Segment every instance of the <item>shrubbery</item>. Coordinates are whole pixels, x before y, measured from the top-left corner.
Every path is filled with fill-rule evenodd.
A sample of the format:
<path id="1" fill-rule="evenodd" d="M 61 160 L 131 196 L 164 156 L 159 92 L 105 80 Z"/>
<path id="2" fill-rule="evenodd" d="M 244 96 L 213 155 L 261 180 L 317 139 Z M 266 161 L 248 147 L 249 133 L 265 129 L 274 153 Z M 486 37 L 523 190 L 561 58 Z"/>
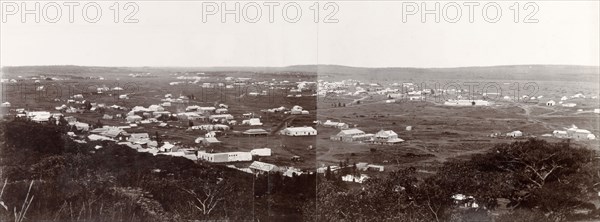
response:
<path id="1" fill-rule="evenodd" d="M 23 120 L 2 123 L 1 136 L 5 139 L 0 147 L 2 178 L 8 181 L 1 199 L 9 209 L 0 209 L 0 221 L 13 220 L 13 207 L 19 209 L 25 197 L 29 183 L 33 180 L 34 184 L 31 192 L 35 197 L 26 215 L 28 220 L 81 221 L 174 221 L 202 219 L 252 220 L 253 217 L 267 219 L 275 214 L 300 215 L 300 203 L 314 195 L 314 176 L 308 177 L 287 178 L 277 174 L 262 176 L 255 179 L 254 175 L 218 166 L 209 166 L 195 163 L 182 157 L 156 156 L 146 153 L 140 153 L 127 147 L 114 144 L 103 144 L 105 148 L 94 150 L 95 143 L 81 144 L 72 141 L 64 136 L 66 128 L 47 124 L 39 124 Z M 209 214 L 199 210 L 197 198 L 206 198 L 205 194 L 213 189 L 217 190 L 216 196 L 219 200 Z M 276 198 L 279 202 L 268 202 Z M 189 191 L 193 191 L 197 196 L 191 195 Z"/>
<path id="2" fill-rule="evenodd" d="M 79 144 L 64 136 L 67 127 L 35 123 L 21 120 L 0 123 L 0 162 L 2 182 L 7 181 L 0 198 L 5 207 L 0 206 L 0 221 L 14 220 L 14 210 L 20 212 L 31 181 L 35 181 L 29 194 L 34 198 L 25 218 L 32 221 L 178 221 L 215 219 L 236 220 L 377 221 L 452 221 L 456 220 L 499 221 L 559 221 L 571 219 L 586 220 L 599 220 L 599 211 L 591 202 L 598 191 L 600 166 L 594 152 L 567 142 L 556 143 L 534 140 L 497 145 L 487 153 L 473 156 L 469 161 L 458 160 L 446 162 L 434 175 L 424 178 L 413 168 L 390 172 L 386 177 L 370 179 L 359 188 L 349 188 L 340 178 L 343 174 L 357 173 L 355 168 L 346 167 L 337 172 L 328 171 L 321 177 L 306 174 L 289 178 L 278 173 L 256 176 L 220 166 L 198 164 L 182 157 L 154 156 L 114 144 L 103 144 L 105 148 L 94 150 L 95 143 Z M 460 208 L 450 197 L 459 193 L 474 197 L 480 208 Z M 508 212 L 494 218 L 490 213 L 500 207 L 506 207 Z M 589 210 L 588 214 L 575 214 L 583 210 Z M 505 206 L 501 206 L 500 199 L 509 203 Z M 340 166 L 349 166 L 347 161 Z"/>
<path id="3" fill-rule="evenodd" d="M 508 212 L 495 219 L 499 221 L 554 221 L 562 221 L 575 218 L 590 220 L 599 220 L 598 211 L 592 203 L 598 190 L 600 165 L 593 151 L 577 147 L 569 142 L 551 143 L 539 140 L 528 141 L 497 145 L 486 154 L 476 155 L 469 161 L 458 160 L 447 162 L 433 176 L 423 179 L 419 178 L 414 169 L 406 169 L 389 173 L 387 177 L 367 180 L 362 189 L 348 190 L 336 185 L 336 180 L 327 179 L 319 183 L 315 209 L 306 207 L 305 219 L 315 221 L 492 221 L 491 211 L 500 207 L 499 200 L 508 200 Z M 455 194 L 462 194 L 474 197 L 480 208 L 462 208 L 450 198 Z M 590 210 L 589 214 L 575 214 L 576 210 Z"/>

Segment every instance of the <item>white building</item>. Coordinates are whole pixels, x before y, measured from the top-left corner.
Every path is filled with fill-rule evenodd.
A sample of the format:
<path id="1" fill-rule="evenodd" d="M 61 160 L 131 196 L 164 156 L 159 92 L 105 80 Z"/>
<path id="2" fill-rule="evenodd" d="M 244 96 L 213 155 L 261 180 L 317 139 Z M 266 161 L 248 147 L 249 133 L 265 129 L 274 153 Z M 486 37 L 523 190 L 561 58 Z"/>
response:
<path id="1" fill-rule="evenodd" d="M 245 125 L 257 126 L 261 126 L 264 124 L 262 123 L 261 122 L 259 118 L 250 118 L 252 119 L 244 120 L 243 119 L 242 124 Z"/>
<path id="2" fill-rule="evenodd" d="M 164 111 L 164 108 L 162 106 L 158 105 L 150 105 L 148 108 L 149 111 L 157 112 Z"/>
<path id="3" fill-rule="evenodd" d="M 312 136 L 317 135 L 317 130 L 311 127 L 289 127 L 280 131 L 280 132 L 282 135 L 291 136 Z"/>
<path id="4" fill-rule="evenodd" d="M 132 142 L 139 142 L 147 140 L 151 139 L 150 138 L 148 133 L 132 133 L 129 138 L 128 140 Z"/>
<path id="5" fill-rule="evenodd" d="M 222 114 L 218 115 L 211 115 L 209 116 L 209 120 L 213 121 L 216 120 L 224 120 L 222 119 L 228 120 L 232 120 L 235 118 L 230 114 Z"/>
<path id="6" fill-rule="evenodd" d="M 568 138 L 569 136 L 567 132 L 568 131 L 558 130 L 554 130 L 552 135 L 557 138 Z"/>
<path id="7" fill-rule="evenodd" d="M 580 129 L 575 126 L 570 127 L 572 128 L 567 129 L 568 138 L 572 138 L 578 140 L 595 140 L 596 138 L 597 137 L 588 130 L 582 129 Z"/>
<path id="8" fill-rule="evenodd" d="M 510 132 L 505 135 L 508 137 L 512 137 L 514 138 L 523 136 L 523 133 L 522 132 L 517 130 L 517 131 Z"/>
<path id="9" fill-rule="evenodd" d="M 257 161 L 255 161 L 248 167 L 254 172 L 272 172 L 279 171 L 279 167 L 273 164 L 266 163 Z"/>
<path id="10" fill-rule="evenodd" d="M 348 175 L 342 176 L 342 180 L 347 182 L 351 182 L 362 183 L 366 181 L 366 180 L 370 178 L 367 175 L 363 174 L 362 173 L 359 177 L 349 174 Z"/>
<path id="11" fill-rule="evenodd" d="M 89 124 L 80 122 L 76 122 L 73 124 L 77 130 L 86 131 L 88 131 L 90 127 Z"/>
<path id="12" fill-rule="evenodd" d="M 253 149 L 249 152 L 254 156 L 271 156 L 272 154 L 272 152 L 270 148 L 261 148 L 257 149 Z"/>
<path id="13" fill-rule="evenodd" d="M 402 139 L 398 138 L 398 134 L 391 130 L 381 130 L 375 134 L 373 138 L 373 142 L 375 143 L 392 144 L 399 143 L 405 141 Z"/>
<path id="14" fill-rule="evenodd" d="M 131 123 L 138 122 L 142 120 L 142 117 L 137 115 L 130 115 L 132 116 L 127 116 L 126 119 L 127 122 Z"/>
<path id="15" fill-rule="evenodd" d="M 218 153 L 214 153 L 198 152 L 198 159 L 213 163 L 237 162 L 246 161 L 251 161 L 252 159 L 252 154 L 249 152 L 232 152 Z"/>
<path id="16" fill-rule="evenodd" d="M 215 112 L 217 114 L 223 114 L 228 113 L 228 109 L 224 108 L 218 108 L 220 109 L 216 109 Z"/>
<path id="17" fill-rule="evenodd" d="M 303 174 L 303 172 L 299 169 L 292 167 L 288 167 L 290 168 L 285 169 L 285 171 L 283 171 L 283 176 L 290 177 L 299 176 Z"/>
<path id="18" fill-rule="evenodd" d="M 46 122 L 51 116 L 51 114 L 49 112 L 45 111 L 36 111 L 32 112 L 27 112 L 26 115 L 30 120 L 37 122 Z"/>
<path id="19" fill-rule="evenodd" d="M 365 141 L 369 141 L 373 139 L 374 134 L 367 134 L 363 131 L 355 128 L 351 129 L 345 129 L 334 135 L 330 136 L 331 140 L 347 142 Z"/>
<path id="20" fill-rule="evenodd" d="M 212 112 L 216 110 L 216 108 L 214 107 L 202 107 L 195 105 L 191 106 L 189 106 L 186 108 L 186 112 L 194 111 L 203 112 Z"/>
<path id="21" fill-rule="evenodd" d="M 335 122 L 328 120 L 325 121 L 325 122 L 321 124 L 321 125 L 325 127 L 329 127 L 341 129 L 348 129 L 349 127 L 349 125 L 345 123 L 339 122 Z"/>

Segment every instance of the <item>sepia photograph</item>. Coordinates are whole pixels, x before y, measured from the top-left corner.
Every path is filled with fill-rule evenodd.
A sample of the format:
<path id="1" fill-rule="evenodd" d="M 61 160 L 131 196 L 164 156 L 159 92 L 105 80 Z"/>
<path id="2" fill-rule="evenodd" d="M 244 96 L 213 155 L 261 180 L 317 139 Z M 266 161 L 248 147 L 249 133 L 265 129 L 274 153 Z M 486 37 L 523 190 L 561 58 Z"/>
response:
<path id="1" fill-rule="evenodd" d="M 600 0 L 491 1 L 315 0 L 252 1 L 248 0 L 203 1 L 199 0 L 100 0 L 96 1 L 0 0 L 0 222 L 207 222 L 226 221 L 289 222 L 591 222 L 600 220 Z"/>

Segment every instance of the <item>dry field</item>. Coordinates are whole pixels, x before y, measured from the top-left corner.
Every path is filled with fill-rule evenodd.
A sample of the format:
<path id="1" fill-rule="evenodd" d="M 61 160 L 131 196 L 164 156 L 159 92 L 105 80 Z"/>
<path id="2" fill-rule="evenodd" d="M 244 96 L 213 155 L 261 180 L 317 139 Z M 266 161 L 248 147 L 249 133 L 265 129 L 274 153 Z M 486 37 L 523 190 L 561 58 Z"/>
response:
<path id="1" fill-rule="evenodd" d="M 330 141 L 328 136 L 336 134 L 340 130 L 328 128 L 319 128 L 317 156 L 319 164 L 331 165 L 347 159 L 351 162 L 367 162 L 385 165 L 389 169 L 410 166 L 416 167 L 423 172 L 427 172 L 440 163 L 453 158 L 467 158 L 473 154 L 484 152 L 497 143 L 507 143 L 518 139 L 500 137 L 491 139 L 490 134 L 495 133 L 503 134 L 516 130 L 524 131 L 525 137 L 540 137 L 557 129 L 560 130 L 573 124 L 580 128 L 589 130 L 598 136 L 600 132 L 600 115 L 590 111 L 599 107 L 599 100 L 588 98 L 598 94 L 598 85 L 579 82 L 547 82 L 538 82 L 540 91 L 536 94 L 545 96 L 538 101 L 517 102 L 498 100 L 492 105 L 487 107 L 458 107 L 444 106 L 432 99 L 427 101 L 401 101 L 389 104 L 385 103 L 385 97 L 377 95 L 367 96 L 358 104 L 347 105 L 346 107 L 331 107 L 337 101 L 347 102 L 362 98 L 349 96 L 330 97 L 325 100 L 319 100 L 318 119 L 323 120 L 341 121 L 357 127 L 367 133 L 375 133 L 380 130 L 393 130 L 406 142 L 396 145 L 378 145 Z M 565 102 L 577 102 L 577 107 L 546 106 L 545 102 L 553 98 L 557 103 L 563 95 L 569 96 L 581 92 L 589 97 L 570 99 Z M 600 149 L 597 141 L 576 141 L 593 149 Z M 412 126 L 412 131 L 406 131 L 406 126 Z M 542 137 L 552 141 L 558 139 Z"/>
<path id="2" fill-rule="evenodd" d="M 391 104 L 384 103 L 385 96 L 378 95 L 358 96 L 309 97 L 289 98 L 286 90 L 269 90 L 269 86 L 255 85 L 241 89 L 208 89 L 193 84 L 169 85 L 170 82 L 184 81 L 175 78 L 184 72 L 169 70 L 152 70 L 151 77 L 133 78 L 122 72 L 112 73 L 65 74 L 61 76 L 69 80 L 51 81 L 42 79 L 40 84 L 46 86 L 45 91 L 36 91 L 34 81 L 27 78 L 38 74 L 20 74 L 26 79 L 18 83 L 3 83 L 2 100 L 11 102 L 13 108 L 26 108 L 30 110 L 53 110 L 57 106 L 64 104 L 70 95 L 81 93 L 92 102 L 129 107 L 157 104 L 168 92 L 174 96 L 193 94 L 196 98 L 188 104 L 174 104 L 165 110 L 175 113 L 184 111 L 187 105 L 213 106 L 222 103 L 229 105 L 229 111 L 240 123 L 242 114 L 251 112 L 260 117 L 264 125 L 260 128 L 274 132 L 289 115 L 263 113 L 259 110 L 284 106 L 289 108 L 297 104 L 310 111 L 311 115 L 294 119 L 290 125 L 299 126 L 312 125 L 315 119 L 341 121 L 357 127 L 367 133 L 375 133 L 382 129 L 396 131 L 405 142 L 397 145 L 376 145 L 330 141 L 329 136 L 338 133 L 336 129 L 318 127 L 319 135 L 315 137 L 286 137 L 275 134 L 267 136 L 243 136 L 238 133 L 247 129 L 259 127 L 239 126 L 219 137 L 223 144 L 209 148 L 218 151 L 247 151 L 254 148 L 268 147 L 273 149 L 273 156 L 263 160 L 275 164 L 293 166 L 309 169 L 323 165 L 337 165 L 340 161 L 363 162 L 382 164 L 389 169 L 411 166 L 417 167 L 421 172 L 428 173 L 440 163 L 453 158 L 466 158 L 473 154 L 484 152 L 497 143 L 511 142 L 515 139 L 501 138 L 489 138 L 492 133 L 505 133 L 515 130 L 522 130 L 527 137 L 539 137 L 554 130 L 574 125 L 600 135 L 599 115 L 589 111 L 600 106 L 598 99 L 589 99 L 600 91 L 597 82 L 569 80 L 565 81 L 512 80 L 474 75 L 473 78 L 483 83 L 492 82 L 505 86 L 515 83 L 522 85 L 533 82 L 539 86 L 535 96 L 544 95 L 541 100 L 516 102 L 499 99 L 490 107 L 455 107 L 443 106 L 440 101 L 401 101 Z M 279 87 L 293 87 L 297 81 L 333 80 L 329 75 L 297 72 L 215 71 L 204 74 L 209 78 L 199 81 L 214 83 L 224 82 L 226 77 L 251 77 L 253 82 L 286 80 L 291 83 Z M 201 130 L 187 131 L 188 121 L 169 122 L 170 128 L 161 128 L 154 124 L 146 124 L 128 131 L 135 132 L 159 133 L 164 140 L 195 146 L 194 139 L 207 133 Z M 435 81 L 391 75 L 384 79 L 378 78 L 366 80 L 384 84 L 395 82 L 421 82 L 433 87 L 436 83 L 465 82 L 474 80 L 442 79 Z M 573 98 L 566 101 L 577 103 L 577 107 L 569 108 L 560 106 L 548 107 L 544 103 L 551 99 L 558 102 L 562 96 L 571 96 L 580 92 L 589 98 Z M 130 94 L 130 100 L 119 100 L 117 95 L 95 94 L 95 89 L 104 86 L 125 88 L 118 94 Z M 103 116 L 97 112 L 70 114 L 85 122 L 94 123 Z M 269 96 L 240 96 L 246 92 L 268 90 Z M 100 120 L 104 125 L 125 125 L 124 119 Z M 596 150 L 600 147 L 597 141 L 581 142 Z M 108 109 L 104 113 L 111 115 L 127 113 L 123 111 Z M 289 159 L 296 155 L 302 157 L 303 161 L 294 162 Z M 333 104 L 345 104 L 345 107 L 334 107 Z M 412 131 L 405 131 L 406 126 L 412 126 Z M 203 124 L 203 121 L 193 121 L 195 125 Z M 89 77 L 103 76 L 104 80 Z M 17 78 L 13 75 L 2 78 Z M 512 92 L 505 89 L 504 95 Z M 531 93 L 523 90 L 520 94 Z M 334 75 L 339 80 L 341 75 Z"/>

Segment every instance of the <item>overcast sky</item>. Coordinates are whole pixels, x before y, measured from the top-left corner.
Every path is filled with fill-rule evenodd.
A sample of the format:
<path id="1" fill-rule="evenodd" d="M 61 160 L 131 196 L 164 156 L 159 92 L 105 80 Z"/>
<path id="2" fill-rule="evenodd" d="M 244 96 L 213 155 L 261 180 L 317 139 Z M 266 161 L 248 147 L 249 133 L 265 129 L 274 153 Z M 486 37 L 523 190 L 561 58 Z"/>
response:
<path id="1" fill-rule="evenodd" d="M 48 23 L 43 18 L 36 24 L 32 15 L 28 15 L 26 24 L 21 22 L 20 14 L 10 15 L 3 13 L 7 20 L 0 28 L 0 66 L 29 65 L 83 65 L 106 66 L 281 66 L 307 64 L 332 64 L 367 67 L 454 67 L 523 64 L 550 64 L 599 65 L 599 1 L 552 1 L 536 2 L 540 9 L 533 17 L 539 23 L 523 23 L 523 18 L 534 9 L 523 10 L 524 2 L 520 4 L 521 11 L 518 24 L 513 21 L 514 12 L 509 8 L 514 2 L 500 2 L 502 16 L 497 23 L 485 22 L 482 13 L 482 4 L 475 7 L 474 24 L 468 21 L 468 7 L 459 2 L 463 15 L 457 23 L 449 23 L 442 18 L 437 24 L 431 14 L 423 24 L 419 13 L 407 16 L 407 21 L 403 23 L 402 2 L 380 1 L 337 2 L 339 11 L 333 16 L 339 23 L 323 23 L 323 17 L 331 12 L 333 7 L 324 10 L 321 2 L 320 23 L 313 22 L 314 11 L 309 8 L 314 2 L 300 2 L 302 16 L 297 23 L 285 22 L 282 13 L 283 2 L 275 7 L 274 22 L 269 23 L 268 8 L 258 1 L 263 15 L 257 23 L 249 23 L 242 18 L 237 24 L 231 14 L 225 24 L 221 22 L 220 14 L 207 16 L 207 22 L 202 22 L 202 3 L 187 1 L 172 2 L 162 1 L 138 2 L 139 11 L 134 17 L 140 21 L 132 24 L 116 23 L 112 20 L 114 12 L 109 9 L 112 2 L 101 2 L 102 14 L 100 21 L 94 24 L 83 21 L 81 14 L 81 5 L 75 8 L 74 24 L 68 22 L 68 7 L 62 6 L 62 17 L 58 23 Z M 447 18 L 454 18 L 454 9 L 449 7 Z M 254 8 L 249 7 L 247 18 L 254 17 Z M 129 11 L 121 10 L 121 22 Z M 295 16 L 293 8 L 288 10 L 290 19 Z M 54 10 L 50 7 L 48 18 L 54 17 Z M 489 9 L 489 17 L 495 17 L 494 10 Z M 429 2 L 429 7 L 434 8 L 433 2 Z M 241 1 L 241 7 L 249 3 Z M 441 1 L 441 7 L 449 2 Z M 235 7 L 231 1 L 228 6 Z"/>

